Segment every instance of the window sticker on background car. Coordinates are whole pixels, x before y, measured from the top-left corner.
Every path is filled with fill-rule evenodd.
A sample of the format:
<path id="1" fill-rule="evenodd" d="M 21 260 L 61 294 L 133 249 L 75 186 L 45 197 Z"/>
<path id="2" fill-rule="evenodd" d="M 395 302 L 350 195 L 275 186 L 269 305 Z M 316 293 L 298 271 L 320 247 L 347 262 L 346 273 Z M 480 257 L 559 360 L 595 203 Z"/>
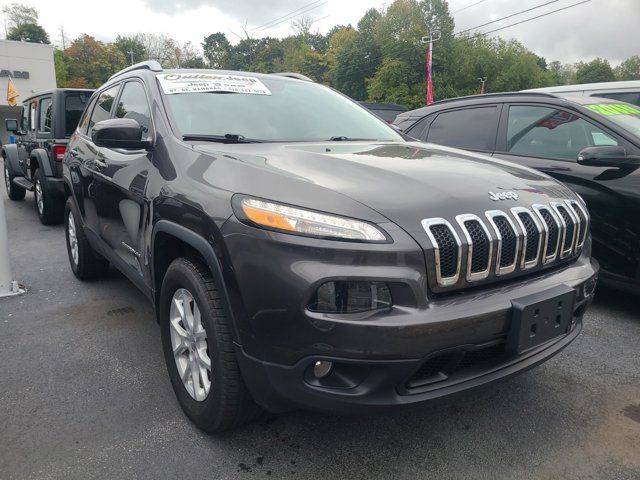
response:
<path id="1" fill-rule="evenodd" d="M 594 104 L 586 105 L 586 107 L 598 113 L 605 115 L 622 115 L 627 114 L 629 115 L 640 114 L 640 108 L 635 107 L 631 105 L 623 104 L 613 104 L 607 103 L 605 104 Z"/>
<path id="2" fill-rule="evenodd" d="M 222 75 L 199 73 L 176 73 L 174 74 L 159 74 L 157 77 L 165 94 L 198 93 L 205 92 L 222 92 L 261 95 L 271 95 L 270 91 L 259 79 L 255 77 L 232 75 Z"/>

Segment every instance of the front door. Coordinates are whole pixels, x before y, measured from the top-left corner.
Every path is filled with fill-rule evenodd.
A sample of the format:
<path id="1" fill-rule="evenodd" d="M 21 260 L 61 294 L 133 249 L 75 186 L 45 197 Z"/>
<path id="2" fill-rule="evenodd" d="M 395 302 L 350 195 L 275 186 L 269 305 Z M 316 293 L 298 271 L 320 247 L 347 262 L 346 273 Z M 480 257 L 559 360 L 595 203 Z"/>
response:
<path id="1" fill-rule="evenodd" d="M 145 278 L 143 256 L 144 252 L 142 240 L 145 222 L 149 212 L 149 203 L 146 197 L 146 187 L 149 170 L 152 166 L 152 153 L 145 150 L 129 150 L 98 147 L 94 163 L 92 196 L 95 202 L 100 238 L 114 254 L 123 270 L 130 273 L 134 281 L 139 281 Z M 143 85 L 136 80 L 125 82 L 112 110 L 112 116 L 119 118 L 132 118 L 140 123 L 143 131 L 143 139 L 148 139 L 151 134 L 150 110 Z"/>

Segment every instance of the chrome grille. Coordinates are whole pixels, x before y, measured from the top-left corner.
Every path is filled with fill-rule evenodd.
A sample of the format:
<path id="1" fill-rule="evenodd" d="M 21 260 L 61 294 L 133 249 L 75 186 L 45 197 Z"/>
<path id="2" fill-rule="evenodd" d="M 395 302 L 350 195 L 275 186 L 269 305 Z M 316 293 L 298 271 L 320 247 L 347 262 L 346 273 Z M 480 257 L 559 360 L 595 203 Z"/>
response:
<path id="1" fill-rule="evenodd" d="M 435 277 L 438 287 L 453 287 L 485 279 L 492 275 L 499 276 L 547 265 L 581 251 L 588 232 L 589 216 L 583 205 L 573 199 L 547 204 L 536 204 L 529 207 L 513 207 L 509 211 L 493 210 L 485 212 L 485 219 L 473 214 L 463 214 L 455 217 L 456 228 L 444 218 L 424 219 L 422 224 L 432 244 Z"/>

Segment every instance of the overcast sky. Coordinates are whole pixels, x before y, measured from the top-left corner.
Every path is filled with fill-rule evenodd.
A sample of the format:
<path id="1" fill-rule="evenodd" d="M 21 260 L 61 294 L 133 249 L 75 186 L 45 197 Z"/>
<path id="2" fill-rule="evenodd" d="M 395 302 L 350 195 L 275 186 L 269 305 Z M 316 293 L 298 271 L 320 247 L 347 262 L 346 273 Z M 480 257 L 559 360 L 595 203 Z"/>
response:
<path id="1" fill-rule="evenodd" d="M 204 35 L 223 30 L 233 42 L 245 23 L 250 34 L 255 37 L 267 35 L 286 36 L 291 30 L 291 21 L 302 16 L 313 17 L 316 21 L 312 28 L 324 33 L 337 24 L 355 24 L 369 7 L 379 8 L 389 4 L 389 0 L 263 0 L 22 0 L 38 9 L 41 23 L 55 43 L 60 39 L 59 29 L 63 24 L 67 38 L 72 38 L 84 32 L 102 40 L 112 40 L 119 34 L 142 32 L 166 33 L 181 42 L 190 41 L 199 47 Z M 590 2 L 495 33 L 506 38 L 515 38 L 549 61 L 558 60 L 569 62 L 592 59 L 598 56 L 609 59 L 614 64 L 634 54 L 640 54 L 640 0 L 591 0 Z M 462 9 L 480 0 L 450 0 L 450 11 L 454 13 L 457 31 L 479 25 L 546 2 L 551 0 L 483 0 L 477 5 Z M 485 27 L 479 31 L 487 31 L 573 4 L 580 0 L 558 0 L 544 7 Z M 271 26 L 258 28 L 269 22 L 274 22 Z M 291 17 L 280 19 L 294 11 Z"/>

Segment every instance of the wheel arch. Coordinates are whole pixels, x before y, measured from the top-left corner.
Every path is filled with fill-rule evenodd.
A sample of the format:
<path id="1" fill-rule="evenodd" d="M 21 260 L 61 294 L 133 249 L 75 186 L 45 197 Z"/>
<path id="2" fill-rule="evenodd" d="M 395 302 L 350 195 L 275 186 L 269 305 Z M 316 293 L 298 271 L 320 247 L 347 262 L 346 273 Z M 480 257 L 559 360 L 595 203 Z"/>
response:
<path id="1" fill-rule="evenodd" d="M 166 220 L 159 220 L 154 227 L 151 242 L 151 269 L 154 303 L 157 316 L 160 310 L 159 304 L 162 281 L 169 265 L 176 258 L 194 253 L 202 259 L 211 272 L 226 309 L 234 334 L 235 339 L 238 339 L 237 325 L 233 314 L 228 290 L 224 279 L 222 266 L 211 244 L 203 237 L 197 233 L 179 224 Z M 171 252 L 167 256 L 166 252 Z"/>
<path id="2" fill-rule="evenodd" d="M 2 146 L 2 156 L 4 160 L 9 162 L 9 170 L 12 175 L 14 175 L 17 173 L 22 174 L 19 163 L 19 156 L 17 146 L 16 144 L 7 144 Z"/>
<path id="3" fill-rule="evenodd" d="M 54 175 L 51 167 L 47 153 L 44 149 L 40 148 L 33 150 L 30 154 L 30 161 L 29 166 L 32 180 L 34 175 L 36 168 L 40 168 L 46 178 Z M 36 160 L 35 166 L 33 160 Z"/>

